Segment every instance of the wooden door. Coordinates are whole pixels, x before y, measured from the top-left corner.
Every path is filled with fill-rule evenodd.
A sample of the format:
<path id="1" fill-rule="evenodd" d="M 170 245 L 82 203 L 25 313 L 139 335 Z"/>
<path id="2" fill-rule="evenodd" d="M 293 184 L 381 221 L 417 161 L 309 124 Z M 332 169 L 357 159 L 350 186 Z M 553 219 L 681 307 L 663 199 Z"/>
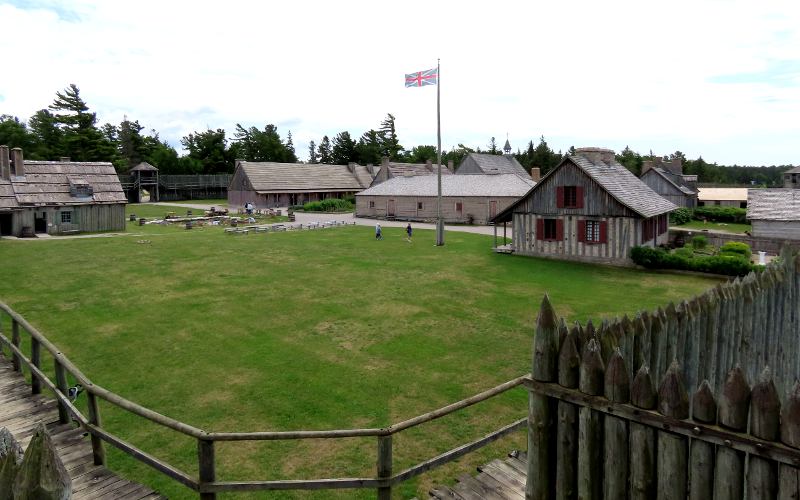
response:
<path id="1" fill-rule="evenodd" d="M 395 200 L 391 199 L 389 201 L 388 199 L 387 210 L 387 216 L 395 216 Z"/>
<path id="2" fill-rule="evenodd" d="M 497 202 L 495 201 L 490 201 L 490 219 L 495 217 L 497 214 Z"/>

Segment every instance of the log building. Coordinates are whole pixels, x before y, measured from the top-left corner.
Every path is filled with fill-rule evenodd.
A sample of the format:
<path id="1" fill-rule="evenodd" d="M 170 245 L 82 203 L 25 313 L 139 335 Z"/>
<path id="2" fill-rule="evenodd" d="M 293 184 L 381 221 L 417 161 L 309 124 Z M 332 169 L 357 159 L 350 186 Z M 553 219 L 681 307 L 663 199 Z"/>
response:
<path id="1" fill-rule="evenodd" d="M 513 235 L 512 252 L 517 254 L 620 264 L 628 264 L 630 250 L 633 246 L 666 244 L 668 240 L 668 213 L 678 207 L 659 195 L 615 160 L 614 151 L 598 148 L 579 148 L 574 154 L 566 156 L 557 167 L 550 171 L 522 198 L 492 220 L 496 223 L 512 221 Z"/>
<path id="2" fill-rule="evenodd" d="M 108 162 L 73 162 L 66 158 L 56 161 L 24 161 L 22 149 L 16 148 L 12 149 L 10 156 L 8 146 L 0 146 L 0 236 L 33 236 L 37 234 L 68 234 L 80 232 L 115 231 L 125 230 L 125 205 L 127 201 L 113 165 Z"/>
<path id="3" fill-rule="evenodd" d="M 682 163 L 679 158 L 669 160 L 656 157 L 652 160 L 643 161 L 641 180 L 656 192 L 669 201 L 680 207 L 693 208 L 697 206 L 698 201 L 697 176 L 683 174 Z"/>
<path id="4" fill-rule="evenodd" d="M 774 189 L 748 189 L 748 205 L 747 218 L 751 221 L 752 227 L 751 233 L 753 237 L 770 238 L 778 240 L 800 240 L 800 188 L 796 189 L 778 188 Z"/>

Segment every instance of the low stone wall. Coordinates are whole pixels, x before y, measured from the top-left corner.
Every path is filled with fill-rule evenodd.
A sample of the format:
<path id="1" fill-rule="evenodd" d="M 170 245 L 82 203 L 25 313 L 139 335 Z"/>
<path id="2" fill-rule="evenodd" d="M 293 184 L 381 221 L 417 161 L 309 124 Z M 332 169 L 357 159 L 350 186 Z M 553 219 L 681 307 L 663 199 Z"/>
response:
<path id="1" fill-rule="evenodd" d="M 787 244 L 795 250 L 800 250 L 800 241 L 794 240 L 787 240 L 767 238 L 757 238 L 744 234 L 736 234 L 717 232 L 698 230 L 692 230 L 676 228 L 670 228 L 669 233 L 669 242 L 674 245 L 682 237 L 687 244 L 695 235 L 702 235 L 707 237 L 711 245 L 718 247 L 728 242 L 734 241 L 748 244 L 753 252 L 763 251 L 773 255 L 778 255 L 783 245 Z"/>

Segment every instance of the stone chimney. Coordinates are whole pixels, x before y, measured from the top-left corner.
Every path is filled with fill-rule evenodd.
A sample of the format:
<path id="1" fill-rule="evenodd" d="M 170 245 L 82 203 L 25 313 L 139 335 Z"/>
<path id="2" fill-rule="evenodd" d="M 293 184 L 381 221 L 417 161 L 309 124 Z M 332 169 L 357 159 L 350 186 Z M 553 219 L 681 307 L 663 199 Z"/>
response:
<path id="1" fill-rule="evenodd" d="M 651 160 L 643 160 L 642 166 L 641 169 L 641 175 L 645 174 L 647 171 L 653 168 L 653 161 Z"/>
<path id="2" fill-rule="evenodd" d="M 60 160 L 58 160 L 62 163 L 69 163 L 70 161 L 70 157 L 60 157 Z"/>
<path id="3" fill-rule="evenodd" d="M 593 147 L 576 148 L 576 154 L 584 157 L 593 163 L 607 163 L 609 164 L 615 161 L 615 152 L 609 149 Z"/>
<path id="4" fill-rule="evenodd" d="M 668 170 L 674 174 L 678 175 L 682 175 L 683 171 L 682 170 L 682 162 L 680 158 L 675 158 L 670 161 L 665 161 L 664 164 L 667 170 Z"/>
<path id="5" fill-rule="evenodd" d="M 350 172 L 350 173 L 354 173 L 356 164 L 355 162 L 349 162 L 347 166 L 347 167 Z"/>
<path id="6" fill-rule="evenodd" d="M 530 173 L 531 177 L 534 182 L 539 182 L 541 178 L 540 168 L 536 167 L 537 168 L 531 168 L 531 172 Z"/>
<path id="7" fill-rule="evenodd" d="M 0 178 L 7 180 L 11 179 L 10 178 L 10 167 L 9 148 L 5 145 L 0 145 Z"/>
<path id="8" fill-rule="evenodd" d="M 25 174 L 23 154 L 23 150 L 20 148 L 13 148 L 11 151 L 11 158 L 13 166 L 14 171 L 14 175 L 19 176 L 24 176 Z"/>
<path id="9" fill-rule="evenodd" d="M 452 173 L 456 172 L 455 171 L 454 163 L 453 160 L 448 160 L 447 165 L 448 170 Z"/>
<path id="10" fill-rule="evenodd" d="M 432 166 L 432 160 L 426 160 L 426 163 L 425 163 L 427 171 L 433 172 L 435 171 L 433 167 Z"/>

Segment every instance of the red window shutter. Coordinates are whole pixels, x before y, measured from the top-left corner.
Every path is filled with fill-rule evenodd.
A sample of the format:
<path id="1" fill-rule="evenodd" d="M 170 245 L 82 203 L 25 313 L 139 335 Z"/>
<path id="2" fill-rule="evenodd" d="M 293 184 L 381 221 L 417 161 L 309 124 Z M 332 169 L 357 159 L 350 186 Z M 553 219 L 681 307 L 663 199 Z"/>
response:
<path id="1" fill-rule="evenodd" d="M 556 189 L 556 194 L 557 208 L 564 208 L 564 187 L 559 185 Z"/>
<path id="2" fill-rule="evenodd" d="M 585 242 L 586 240 L 586 221 L 584 220 L 578 220 L 577 223 L 577 241 L 580 242 Z"/>
<path id="3" fill-rule="evenodd" d="M 536 224 L 536 239 L 539 240 L 543 240 L 544 238 L 544 219 L 540 218 L 538 218 Z"/>
<path id="4" fill-rule="evenodd" d="M 584 188 L 581 186 L 577 186 L 576 189 L 576 208 L 583 208 L 584 206 Z"/>
<path id="5" fill-rule="evenodd" d="M 556 240 L 559 241 L 563 241 L 564 237 L 563 219 L 557 219 L 556 222 Z"/>
<path id="6" fill-rule="evenodd" d="M 602 221 L 601 223 L 600 221 L 600 239 L 599 243 L 603 244 L 607 243 L 607 227 L 608 223 L 606 221 Z"/>

